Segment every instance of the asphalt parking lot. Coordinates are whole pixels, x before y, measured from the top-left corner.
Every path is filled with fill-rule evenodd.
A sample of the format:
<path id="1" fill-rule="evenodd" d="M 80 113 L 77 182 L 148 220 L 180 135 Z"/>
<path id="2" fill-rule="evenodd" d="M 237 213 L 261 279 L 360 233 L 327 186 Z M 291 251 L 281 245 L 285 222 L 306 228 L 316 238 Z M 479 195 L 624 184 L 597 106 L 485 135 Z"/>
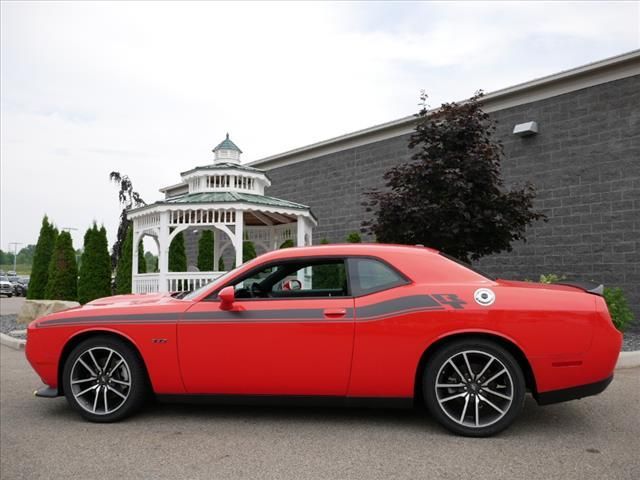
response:
<path id="1" fill-rule="evenodd" d="M 201 406 L 154 404 L 141 414 L 123 423 L 106 425 L 85 423 L 68 408 L 64 399 L 37 399 L 30 394 L 41 383 L 28 365 L 23 353 L 1 346 L 0 351 L 0 476 L 3 480 L 64 478 L 73 479 L 224 479 L 258 478 L 263 479 L 387 479 L 391 478 L 426 479 L 629 479 L 640 479 L 640 369 L 619 370 L 610 388 L 598 397 L 540 408 L 529 398 L 522 416 L 513 427 L 494 439 L 472 439 L 450 436 L 421 411 L 352 409 L 240 407 Z"/>

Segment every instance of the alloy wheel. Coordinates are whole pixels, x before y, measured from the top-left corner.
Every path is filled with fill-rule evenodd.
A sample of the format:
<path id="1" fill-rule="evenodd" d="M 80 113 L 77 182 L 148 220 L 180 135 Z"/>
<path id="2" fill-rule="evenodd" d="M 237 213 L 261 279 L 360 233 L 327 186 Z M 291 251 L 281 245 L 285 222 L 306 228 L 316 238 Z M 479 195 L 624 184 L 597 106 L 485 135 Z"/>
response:
<path id="1" fill-rule="evenodd" d="M 94 347 L 86 350 L 79 355 L 73 364 L 70 375 L 70 383 L 73 396 L 78 405 L 86 411 L 95 415 L 105 415 L 113 413 L 122 407 L 128 399 L 132 384 L 130 367 L 123 356 L 114 349 L 106 347 Z"/>
<path id="2" fill-rule="evenodd" d="M 436 376 L 435 391 L 435 396 L 440 408 L 452 421 L 464 427 L 479 429 L 493 425 L 505 416 L 509 410 L 514 399 L 514 383 L 508 369 L 502 361 L 495 356 L 481 350 L 465 350 L 454 354 L 442 364 Z"/>

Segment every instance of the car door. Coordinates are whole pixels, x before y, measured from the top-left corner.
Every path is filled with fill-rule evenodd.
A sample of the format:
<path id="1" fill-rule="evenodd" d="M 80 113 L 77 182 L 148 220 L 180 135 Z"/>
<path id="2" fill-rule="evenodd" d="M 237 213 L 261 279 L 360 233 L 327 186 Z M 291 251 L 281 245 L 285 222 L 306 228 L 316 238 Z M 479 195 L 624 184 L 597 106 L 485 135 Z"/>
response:
<path id="1" fill-rule="evenodd" d="M 233 283 L 236 293 L 232 311 L 223 311 L 216 295 L 192 305 L 178 325 L 179 361 L 187 393 L 202 394 L 273 395 L 304 395 L 345 396 L 348 387 L 354 335 L 354 301 L 348 289 L 345 260 L 341 258 L 327 258 L 274 262 L 257 267 Z"/>

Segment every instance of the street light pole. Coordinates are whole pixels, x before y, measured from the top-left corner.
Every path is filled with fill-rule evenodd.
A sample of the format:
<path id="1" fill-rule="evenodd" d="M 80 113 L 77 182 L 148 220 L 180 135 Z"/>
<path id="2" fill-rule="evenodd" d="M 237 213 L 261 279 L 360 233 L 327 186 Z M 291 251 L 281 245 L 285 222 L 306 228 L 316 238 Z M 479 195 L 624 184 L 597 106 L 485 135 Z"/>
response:
<path id="1" fill-rule="evenodd" d="M 22 243 L 18 242 L 10 242 L 9 244 L 10 246 L 13 245 L 14 251 L 14 266 L 13 271 L 16 272 L 17 258 L 17 247 L 18 245 L 22 245 Z"/>

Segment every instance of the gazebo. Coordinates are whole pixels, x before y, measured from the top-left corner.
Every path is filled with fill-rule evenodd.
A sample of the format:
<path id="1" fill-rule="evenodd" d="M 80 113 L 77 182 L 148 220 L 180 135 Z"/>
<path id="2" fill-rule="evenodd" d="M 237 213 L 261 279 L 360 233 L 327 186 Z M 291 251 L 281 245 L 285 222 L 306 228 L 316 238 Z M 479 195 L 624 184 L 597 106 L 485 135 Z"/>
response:
<path id="1" fill-rule="evenodd" d="M 243 241 L 250 241 L 262 252 L 276 250 L 289 239 L 296 246 L 311 245 L 312 231 L 317 223 L 308 206 L 264 195 L 264 189 L 272 184 L 264 171 L 240 164 L 241 151 L 229 138 L 228 133 L 226 138 L 213 149 L 214 159 L 212 164 L 197 167 L 181 173 L 181 183 L 160 189 L 165 198 L 152 204 L 129 210 L 127 214 L 133 225 L 132 293 L 145 293 L 192 290 L 210 282 L 226 272 L 220 271 L 169 272 L 169 247 L 173 239 L 181 232 L 197 229 L 212 229 L 214 233 L 214 266 L 219 265 L 219 260 L 230 247 L 234 250 L 235 265 L 239 266 L 243 260 Z M 146 236 L 153 238 L 158 248 L 158 272 L 138 274 L 138 246 L 141 239 Z"/>

